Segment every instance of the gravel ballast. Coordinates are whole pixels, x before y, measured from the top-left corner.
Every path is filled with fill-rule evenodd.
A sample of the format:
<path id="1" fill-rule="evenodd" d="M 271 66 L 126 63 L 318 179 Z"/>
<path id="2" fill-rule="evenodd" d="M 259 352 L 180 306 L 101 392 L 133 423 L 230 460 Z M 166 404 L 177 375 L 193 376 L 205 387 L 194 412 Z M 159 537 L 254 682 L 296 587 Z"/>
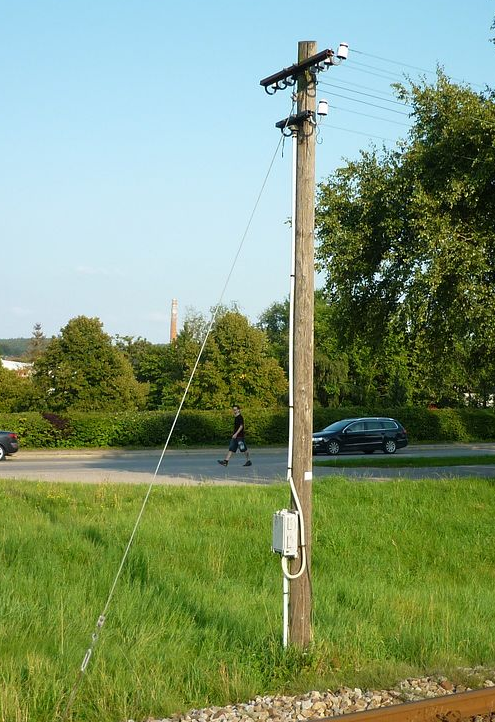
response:
<path id="1" fill-rule="evenodd" d="M 473 688 L 460 684 L 455 684 L 443 676 L 429 676 L 418 678 L 408 678 L 392 689 L 384 690 L 365 690 L 358 688 L 342 687 L 335 691 L 313 691 L 297 696 L 257 696 L 248 702 L 222 706 L 214 706 L 202 709 L 195 709 L 165 718 L 149 718 L 148 722 L 267 722 L 303 722 L 310 719 L 330 717 L 395 705 L 405 702 L 417 701 L 467 691 Z M 495 670 L 483 670 L 481 687 L 495 687 Z M 479 678 L 481 670 L 464 670 L 466 674 L 474 674 Z"/>

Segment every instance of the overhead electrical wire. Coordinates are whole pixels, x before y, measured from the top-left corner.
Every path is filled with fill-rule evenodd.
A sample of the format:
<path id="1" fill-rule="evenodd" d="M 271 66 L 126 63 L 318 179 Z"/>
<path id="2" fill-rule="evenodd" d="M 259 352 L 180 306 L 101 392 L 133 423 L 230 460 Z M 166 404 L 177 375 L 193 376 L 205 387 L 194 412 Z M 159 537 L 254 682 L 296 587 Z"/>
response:
<path id="1" fill-rule="evenodd" d="M 385 62 L 400 66 L 404 68 L 409 68 L 424 73 L 435 75 L 437 74 L 437 70 L 427 69 L 412 65 L 396 60 L 375 55 L 353 48 L 351 52 Z M 452 80 L 481 88 L 485 88 L 487 84 L 481 84 L 451 76 Z"/>
<path id="2" fill-rule="evenodd" d="M 339 80 L 340 86 L 332 81 L 328 81 L 320 80 L 318 85 L 331 89 L 331 98 L 336 97 L 373 108 L 377 108 L 388 113 L 392 113 L 402 115 L 405 119 L 410 117 L 410 113 L 406 111 L 410 106 L 394 98 L 385 98 L 375 94 L 379 92 L 374 88 L 366 88 L 375 92 L 369 93 L 349 87 L 346 80 Z M 360 111 L 350 107 L 345 107 L 341 105 L 335 105 L 332 101 L 331 108 L 340 112 L 344 112 L 403 127 L 409 129 L 412 127 L 410 123 L 400 121 L 394 117 L 377 116 L 373 114 Z M 341 127 L 342 126 L 332 125 L 335 130 L 340 130 L 353 133 L 367 137 L 388 142 L 394 142 L 393 140 L 385 136 L 370 133 Z M 334 91 L 334 89 L 346 91 L 360 97 L 352 97 Z M 404 107 L 403 111 L 381 104 L 386 103 Z M 366 98 L 372 98 L 380 101 L 380 104 L 371 102 Z"/>
<path id="3" fill-rule="evenodd" d="M 400 80 L 404 80 L 404 76 L 394 70 L 380 68 L 354 60 L 351 54 L 367 55 L 361 51 L 350 48 L 351 57 L 346 61 L 344 75 L 350 71 L 365 72 L 386 81 L 388 84 L 387 91 L 350 81 L 345 76 L 330 80 L 320 80 L 319 85 L 330 89 L 331 96 L 355 103 L 382 110 L 387 114 L 402 115 L 405 120 L 410 118 L 411 114 L 408 110 L 413 108 L 412 104 L 397 99 L 390 91 L 390 85 Z M 413 127 L 411 123 L 402 122 L 395 118 L 375 115 L 357 110 L 352 107 L 347 107 L 331 103 L 331 108 L 338 111 L 369 118 L 378 121 L 400 126 L 409 129 Z M 322 124 L 338 130 L 388 142 L 395 142 L 390 138 L 384 136 L 334 125 Z M 369 56 L 382 61 L 386 62 L 386 59 L 376 56 Z M 397 65 L 411 67 L 397 61 L 392 61 Z M 405 110 L 392 107 L 392 105 L 401 107 Z M 372 102 L 368 99 L 380 101 L 378 103 Z M 345 91 L 345 94 L 335 91 Z M 420 71 L 424 69 L 414 68 Z M 374 74 L 373 70 L 379 71 Z"/>
<path id="4" fill-rule="evenodd" d="M 399 81 L 403 82 L 404 78 L 400 78 L 398 77 L 394 78 L 378 73 L 360 68 L 356 68 L 349 66 L 347 72 L 355 70 L 358 72 L 364 73 L 381 79 L 386 80 L 390 83 L 394 82 L 399 82 Z"/>
<path id="5" fill-rule="evenodd" d="M 435 71 L 429 70 L 416 66 L 408 64 L 403 62 L 391 59 L 386 58 L 361 51 L 352 47 L 352 53 L 355 53 L 361 55 L 393 64 L 398 65 L 401 67 L 405 67 L 416 70 L 420 72 L 430 73 L 435 74 Z"/>
<path id="6" fill-rule="evenodd" d="M 377 120 L 379 120 L 397 125 L 408 128 L 412 128 L 412 125 L 398 121 L 393 119 L 385 118 L 362 112 L 351 109 L 345 108 L 332 104 L 332 108 L 340 111 L 362 116 Z"/>
<path id="7" fill-rule="evenodd" d="M 391 82 L 404 81 L 404 74 L 397 73 L 393 71 L 390 71 L 363 63 L 349 59 L 347 62 L 347 72 L 356 68 L 359 72 L 363 72 L 371 74 L 379 73 L 379 76 Z"/>
<path id="8" fill-rule="evenodd" d="M 352 82 L 348 80 L 341 81 L 340 78 L 337 80 L 333 80 L 330 82 L 326 81 L 325 84 L 328 85 L 335 85 L 335 83 L 345 83 L 345 87 L 352 86 L 365 89 L 391 97 L 396 97 L 390 91 L 386 91 L 380 90 L 375 87 L 373 87 L 359 83 Z M 320 84 L 325 81 L 319 81 Z"/>
<path id="9" fill-rule="evenodd" d="M 335 83 L 320 81 L 320 84 L 327 87 L 334 87 L 339 90 L 343 90 L 367 97 L 373 98 L 379 100 L 383 102 L 391 103 L 405 107 L 412 107 L 412 105 L 398 100 L 395 98 L 386 98 L 370 93 L 365 92 L 348 87 L 349 84 L 345 85 L 336 85 Z"/>
<path id="10" fill-rule="evenodd" d="M 407 109 L 413 109 L 414 105 L 398 100 L 390 91 L 390 86 L 394 83 L 407 81 L 406 69 L 413 70 L 419 73 L 435 76 L 439 70 L 433 70 L 372 54 L 350 47 L 350 56 L 343 67 L 344 75 L 331 80 L 319 80 L 319 85 L 330 89 L 331 96 L 355 103 L 367 105 L 371 108 L 378 108 L 388 114 L 401 115 L 411 118 L 411 113 Z M 343 112 L 370 118 L 377 121 L 385 122 L 411 129 L 413 124 L 386 117 L 381 117 L 356 110 L 352 107 L 346 107 L 331 103 L 332 109 Z M 386 91 L 360 83 L 352 82 L 347 77 L 349 72 L 364 73 L 387 82 L 388 86 Z M 391 142 L 390 138 L 350 128 L 334 125 L 322 124 L 337 130 Z M 392 64 L 394 68 L 379 67 L 376 63 L 372 65 L 355 59 L 353 55 L 368 57 L 381 63 Z M 404 111 L 390 107 L 391 104 L 402 106 Z M 398 72 L 397 67 L 403 68 L 403 73 Z M 468 83 L 473 86 L 484 87 L 474 83 Z M 380 103 L 374 103 L 367 99 L 376 100 Z M 465 82 L 458 79 L 451 78 L 456 81 Z M 341 92 L 335 91 L 345 91 L 345 95 Z"/>
<path id="11" fill-rule="evenodd" d="M 381 136 L 371 134 L 367 132 L 354 130 L 355 129 L 346 128 L 332 124 L 326 123 L 320 123 L 320 126 L 331 128 L 335 130 L 343 131 L 348 133 L 365 136 L 366 137 L 394 143 L 397 142 L 397 138 L 393 139 Z"/>
<path id="12" fill-rule="evenodd" d="M 371 107 L 375 107 L 389 112 L 398 114 L 404 116 L 409 117 L 409 113 L 391 108 L 390 108 L 366 101 L 339 94 L 340 93 L 332 93 L 332 97 L 333 96 L 352 101 L 353 102 L 362 104 L 367 105 Z"/>

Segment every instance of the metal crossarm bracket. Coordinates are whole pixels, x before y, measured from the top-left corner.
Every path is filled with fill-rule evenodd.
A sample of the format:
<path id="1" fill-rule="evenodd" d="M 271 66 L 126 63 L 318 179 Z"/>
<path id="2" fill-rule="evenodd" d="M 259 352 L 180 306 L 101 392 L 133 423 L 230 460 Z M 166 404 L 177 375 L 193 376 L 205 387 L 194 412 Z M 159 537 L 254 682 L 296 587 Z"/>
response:
<path id="1" fill-rule="evenodd" d="M 299 127 L 306 121 L 314 118 L 314 114 L 312 110 L 307 110 L 294 115 L 292 115 L 276 123 L 274 126 L 282 130 L 286 128 Z"/>
<path id="2" fill-rule="evenodd" d="M 276 73 L 260 81 L 260 83 L 265 89 L 268 94 L 272 94 L 278 90 L 294 85 L 298 77 L 307 70 L 313 73 L 323 70 L 331 64 L 331 60 L 334 55 L 334 51 L 330 49 L 326 49 L 308 58 L 299 64 L 295 64 Z"/>

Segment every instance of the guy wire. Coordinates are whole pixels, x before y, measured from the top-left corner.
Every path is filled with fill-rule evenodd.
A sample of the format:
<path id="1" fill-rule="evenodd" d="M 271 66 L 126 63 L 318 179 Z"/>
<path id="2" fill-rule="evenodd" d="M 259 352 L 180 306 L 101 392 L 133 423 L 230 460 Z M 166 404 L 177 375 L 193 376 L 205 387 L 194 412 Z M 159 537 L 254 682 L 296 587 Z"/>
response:
<path id="1" fill-rule="evenodd" d="M 159 470 L 171 438 L 208 339 L 211 332 L 231 277 L 242 249 L 281 145 L 283 140 L 283 135 L 281 135 L 248 220 L 219 298 L 213 312 L 204 338 L 172 424 L 167 438 L 143 501 L 131 534 L 106 601 L 101 613 L 98 618 L 91 636 L 91 642 L 81 663 L 77 677 L 70 694 L 61 721 L 65 722 L 68 718 L 88 665 L 97 643 L 100 631 L 104 625 L 107 613 L 132 544 L 146 507 Z"/>

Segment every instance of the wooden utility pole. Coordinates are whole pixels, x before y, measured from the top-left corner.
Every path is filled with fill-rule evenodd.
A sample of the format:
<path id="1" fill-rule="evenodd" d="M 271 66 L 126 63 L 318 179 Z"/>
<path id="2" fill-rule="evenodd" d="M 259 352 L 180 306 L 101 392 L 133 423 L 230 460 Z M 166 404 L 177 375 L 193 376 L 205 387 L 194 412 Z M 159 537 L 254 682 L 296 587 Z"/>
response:
<path id="1" fill-rule="evenodd" d="M 315 145 L 316 129 L 314 123 L 316 104 L 316 83 L 314 74 L 308 69 L 297 77 L 297 111 L 299 115 L 311 110 L 311 116 L 298 126 L 296 175 L 295 253 L 294 306 L 294 422 L 292 467 L 294 484 L 304 518 L 306 565 L 305 573 L 290 582 L 289 621 L 289 638 L 291 643 L 306 648 L 312 640 L 311 615 L 311 582 L 312 466 L 313 397 L 313 367 L 314 269 Z M 316 43 L 312 41 L 303 41 L 298 43 L 298 65 L 316 54 Z M 301 562 L 301 556 L 291 563 L 291 574 L 296 574 Z M 293 498 L 292 507 L 296 508 Z"/>
<path id="2" fill-rule="evenodd" d="M 282 554 L 282 565 L 284 576 L 284 645 L 287 628 L 290 643 L 305 648 L 312 641 L 311 614 L 312 604 L 311 591 L 312 465 L 313 395 L 313 378 L 314 264 L 315 149 L 317 115 L 326 115 L 324 108 L 316 110 L 316 77 L 318 73 L 345 60 L 348 54 L 348 43 L 341 43 L 336 54 L 329 48 L 316 54 L 316 42 L 303 40 L 298 46 L 298 62 L 259 81 L 269 95 L 297 84 L 297 113 L 275 124 L 285 136 L 296 137 L 297 153 L 295 160 L 296 170 L 295 209 L 293 215 L 294 248 L 293 269 L 291 276 L 293 347 L 289 365 L 293 400 L 289 410 L 290 425 L 292 430 L 289 448 L 288 479 L 291 483 L 291 506 L 299 513 L 300 530 L 304 529 L 299 538 L 298 556 L 294 558 L 293 546 L 286 547 L 277 536 L 274 550 Z M 290 572 L 285 563 L 290 559 Z M 288 625 L 285 619 L 288 605 Z"/>

